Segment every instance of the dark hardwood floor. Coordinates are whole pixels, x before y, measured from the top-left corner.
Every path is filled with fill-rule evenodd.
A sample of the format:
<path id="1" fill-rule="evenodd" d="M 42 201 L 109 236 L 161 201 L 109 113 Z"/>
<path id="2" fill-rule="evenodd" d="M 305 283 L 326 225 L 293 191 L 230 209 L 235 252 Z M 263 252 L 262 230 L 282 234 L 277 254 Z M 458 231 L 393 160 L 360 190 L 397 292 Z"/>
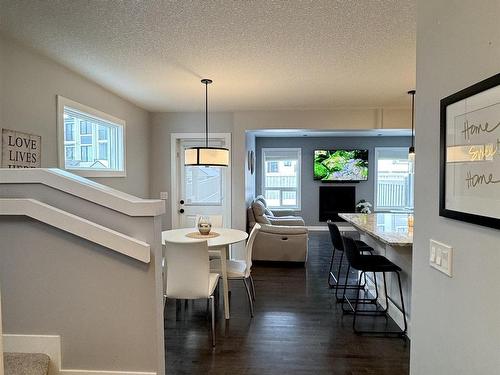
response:
<path id="1" fill-rule="evenodd" d="M 167 374 L 318 374 L 373 375 L 377 374 L 400 375 L 409 374 L 409 342 L 402 339 L 359 336 L 352 332 L 352 316 L 342 316 L 341 306 L 335 302 L 334 289 L 329 289 L 326 280 L 331 254 L 331 248 L 328 232 L 312 232 L 310 236 L 308 261 L 306 267 L 280 267 L 265 265 L 255 265 L 252 270 L 256 290 L 255 317 L 251 320 L 243 284 L 237 281 L 230 282 L 231 296 L 231 319 L 226 322 L 223 317 L 222 298 L 218 299 L 220 303 L 216 324 L 217 344 L 213 350 L 210 341 L 210 327 L 206 312 L 206 302 L 201 300 L 187 303 L 176 321 L 176 304 L 174 300 L 169 300 L 165 309 L 166 361 Z"/>

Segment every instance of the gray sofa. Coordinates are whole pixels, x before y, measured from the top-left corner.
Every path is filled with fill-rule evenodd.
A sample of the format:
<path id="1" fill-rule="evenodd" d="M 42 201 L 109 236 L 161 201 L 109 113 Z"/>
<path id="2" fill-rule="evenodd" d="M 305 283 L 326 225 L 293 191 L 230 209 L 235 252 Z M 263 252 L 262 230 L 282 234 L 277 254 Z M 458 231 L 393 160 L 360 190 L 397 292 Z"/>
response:
<path id="1" fill-rule="evenodd" d="M 268 209 L 264 197 L 258 196 L 247 210 L 247 217 L 250 231 L 257 222 L 262 226 L 255 240 L 252 255 L 252 260 L 267 261 L 306 262 L 308 250 L 308 231 L 302 218 L 298 216 L 289 215 L 293 212 L 273 212 Z"/>

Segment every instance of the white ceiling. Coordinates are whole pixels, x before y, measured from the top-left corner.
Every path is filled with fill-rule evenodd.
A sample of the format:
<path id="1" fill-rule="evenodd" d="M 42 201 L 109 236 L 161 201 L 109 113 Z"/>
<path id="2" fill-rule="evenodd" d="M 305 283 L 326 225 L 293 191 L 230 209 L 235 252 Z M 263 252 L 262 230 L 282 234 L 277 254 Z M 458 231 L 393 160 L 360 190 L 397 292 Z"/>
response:
<path id="1" fill-rule="evenodd" d="M 202 111 L 204 104 L 204 89 L 199 80 L 205 76 L 214 80 L 209 90 L 212 110 L 321 109 L 344 107 L 408 107 L 408 97 L 406 92 L 415 86 L 415 66 L 416 0 L 308 0 L 200 1 L 188 0 L 178 1 L 150 0 L 146 1 L 92 0 L 0 0 L 0 29 L 8 34 L 146 109 L 156 111 Z"/>

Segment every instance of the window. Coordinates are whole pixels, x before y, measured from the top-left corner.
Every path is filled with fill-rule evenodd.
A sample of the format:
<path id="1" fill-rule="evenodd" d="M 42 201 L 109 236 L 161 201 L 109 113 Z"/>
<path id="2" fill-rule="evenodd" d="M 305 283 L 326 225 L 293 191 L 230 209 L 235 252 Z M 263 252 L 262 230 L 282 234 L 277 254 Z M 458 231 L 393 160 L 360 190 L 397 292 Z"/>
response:
<path id="1" fill-rule="evenodd" d="M 413 178 L 411 162 L 408 159 L 408 148 L 375 148 L 376 175 L 375 182 L 375 210 L 397 211 L 413 209 Z"/>
<path id="2" fill-rule="evenodd" d="M 60 167 L 87 177 L 114 177 L 125 176 L 125 122 L 119 119 L 65 98 L 58 95 L 58 126 L 63 132 L 60 136 L 59 147 Z"/>
<path id="3" fill-rule="evenodd" d="M 262 153 L 263 166 L 262 185 L 263 194 L 270 208 L 295 209 L 300 209 L 300 178 L 301 148 L 263 148 Z"/>

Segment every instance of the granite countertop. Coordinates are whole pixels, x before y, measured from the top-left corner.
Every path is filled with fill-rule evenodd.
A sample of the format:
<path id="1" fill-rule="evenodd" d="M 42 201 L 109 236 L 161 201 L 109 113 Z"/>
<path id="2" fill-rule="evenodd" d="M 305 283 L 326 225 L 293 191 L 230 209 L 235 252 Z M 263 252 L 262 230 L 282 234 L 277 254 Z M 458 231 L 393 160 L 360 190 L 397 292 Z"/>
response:
<path id="1" fill-rule="evenodd" d="M 360 214 L 361 213 L 344 213 L 338 215 L 359 230 L 359 231 L 364 232 L 381 241 L 392 246 L 406 246 L 411 247 L 413 244 L 413 226 L 409 227 L 408 224 L 409 217 L 411 216 L 410 220 L 414 219 L 412 214 L 388 213 Z"/>

